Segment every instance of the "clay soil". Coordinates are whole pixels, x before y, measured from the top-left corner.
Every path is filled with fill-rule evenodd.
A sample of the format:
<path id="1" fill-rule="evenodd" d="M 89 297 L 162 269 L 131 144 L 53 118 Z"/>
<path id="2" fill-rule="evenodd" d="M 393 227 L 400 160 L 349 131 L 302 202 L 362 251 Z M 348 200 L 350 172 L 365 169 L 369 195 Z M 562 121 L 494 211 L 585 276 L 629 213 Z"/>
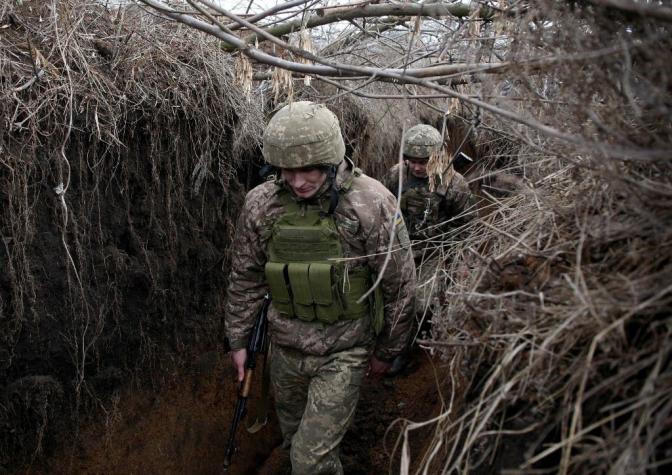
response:
<path id="1" fill-rule="evenodd" d="M 138 389 L 142 384 L 121 391 L 118 398 L 80 433 L 75 441 L 62 441 L 62 447 L 57 454 L 38 466 L 33 465 L 20 472 L 60 474 L 72 473 L 143 474 L 207 474 L 222 473 L 224 449 L 236 396 L 236 388 L 226 355 L 210 352 L 196 358 L 192 367 L 169 376 L 159 390 Z M 386 473 L 397 466 L 400 450 L 396 446 L 403 420 L 421 421 L 436 415 L 441 407 L 436 373 L 445 373 L 428 354 L 418 350 L 414 354 L 409 369 L 395 378 L 371 379 L 365 382 L 354 422 L 342 445 L 341 456 L 346 474 Z M 268 425 L 256 434 L 249 434 L 241 427 L 236 453 L 229 474 L 290 474 L 288 452 L 281 447 L 281 435 L 272 410 Z M 411 456 L 416 460 L 430 433 L 414 432 L 411 442 Z M 248 408 L 256 403 L 251 397 Z M 256 380 L 254 390 L 260 386 Z"/>

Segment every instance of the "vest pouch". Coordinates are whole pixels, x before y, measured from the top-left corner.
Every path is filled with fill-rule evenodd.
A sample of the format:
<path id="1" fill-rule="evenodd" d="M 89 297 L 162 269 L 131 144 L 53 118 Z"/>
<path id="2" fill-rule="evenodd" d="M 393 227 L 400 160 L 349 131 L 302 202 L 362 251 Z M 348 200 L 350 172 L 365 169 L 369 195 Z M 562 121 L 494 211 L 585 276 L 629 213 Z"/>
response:
<path id="1" fill-rule="evenodd" d="M 273 255 L 276 260 L 288 262 L 307 262 L 325 260 L 331 257 L 340 255 L 341 251 L 337 233 L 329 228 L 328 224 L 319 222 L 312 226 L 288 225 L 282 222 L 275 225 L 273 239 L 271 243 L 271 248 Z"/>
<path id="2" fill-rule="evenodd" d="M 407 206 L 407 212 L 412 215 L 423 216 L 424 212 L 427 207 L 426 199 L 423 196 L 414 196 L 408 197 L 407 202 L 406 200 Z"/>
<path id="3" fill-rule="evenodd" d="M 412 235 L 419 230 L 418 229 L 425 218 L 424 213 L 426 206 L 426 202 L 424 198 L 424 194 L 419 190 L 415 188 L 411 188 L 403 194 L 400 207 L 409 231 Z"/>
<path id="4" fill-rule="evenodd" d="M 316 317 L 313 298 L 310 286 L 309 275 L 310 263 L 289 263 L 287 266 L 290 285 L 292 293 L 294 306 L 294 312 L 297 318 L 309 322 L 315 320 Z"/>
<path id="5" fill-rule="evenodd" d="M 324 323 L 332 323 L 338 320 L 343 311 L 340 300 L 334 298 L 335 274 L 334 266 L 330 264 L 320 263 L 314 263 L 310 265 L 309 274 L 310 288 L 314 299 L 316 316 L 317 320 Z"/>
<path id="6" fill-rule="evenodd" d="M 294 313 L 292 305 L 292 300 L 288 284 L 286 272 L 287 265 L 283 263 L 267 262 L 265 266 L 265 273 L 272 297 L 272 304 L 279 314 L 290 319 L 294 317 Z"/>
<path id="7" fill-rule="evenodd" d="M 350 269 L 344 279 L 338 284 L 343 303 L 344 313 L 342 319 L 347 320 L 355 320 L 369 315 L 370 309 L 369 300 L 365 299 L 361 304 L 356 301 L 368 290 L 371 285 L 370 273 L 368 268 L 358 268 Z"/>

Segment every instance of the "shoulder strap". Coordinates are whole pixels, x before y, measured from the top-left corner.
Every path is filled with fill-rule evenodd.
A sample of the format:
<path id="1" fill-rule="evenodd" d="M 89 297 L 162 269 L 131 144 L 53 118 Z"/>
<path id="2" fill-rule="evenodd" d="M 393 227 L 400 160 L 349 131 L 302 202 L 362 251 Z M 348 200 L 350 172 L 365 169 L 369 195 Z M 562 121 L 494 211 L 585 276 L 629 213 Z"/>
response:
<path id="1" fill-rule="evenodd" d="M 362 175 L 363 173 L 361 169 L 355 166 L 352 171 L 348 177 L 344 180 L 339 189 L 339 191 L 344 192 L 344 193 L 349 191 L 353 183 L 354 179 Z"/>

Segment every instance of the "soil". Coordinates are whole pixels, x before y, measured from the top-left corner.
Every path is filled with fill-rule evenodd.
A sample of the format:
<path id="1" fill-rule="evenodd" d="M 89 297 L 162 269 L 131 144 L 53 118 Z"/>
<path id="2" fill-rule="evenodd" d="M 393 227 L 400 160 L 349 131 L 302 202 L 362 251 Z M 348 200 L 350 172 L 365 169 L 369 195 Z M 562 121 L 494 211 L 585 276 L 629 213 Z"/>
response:
<path id="1" fill-rule="evenodd" d="M 137 384 L 119 392 L 112 405 L 79 434 L 75 442 L 64 441 L 61 449 L 39 466 L 28 467 L 21 472 L 37 474 L 96 473 L 119 474 L 174 473 L 207 474 L 222 473 L 226 441 L 237 394 L 227 356 L 216 352 L 209 352 L 197 359 L 191 368 L 177 372 L 157 390 L 139 389 Z M 341 446 L 341 457 L 346 474 L 385 473 L 398 464 L 400 450 L 396 445 L 404 420 L 421 421 L 437 415 L 441 408 L 435 365 L 440 364 L 421 350 L 416 350 L 407 369 L 395 378 L 370 379 L 365 382 L 355 419 Z M 256 474 L 289 474 L 291 469 L 287 450 L 282 448 L 280 431 L 271 409 L 269 424 L 255 434 L 248 434 L 244 427 L 250 417 L 244 419 L 239 431 L 238 450 L 229 469 L 231 475 Z M 431 432 L 427 428 L 425 433 L 414 433 L 411 439 L 411 458 L 416 461 Z M 252 392 L 259 391 L 259 381 L 255 381 Z M 248 402 L 249 409 L 255 402 L 253 395 Z"/>

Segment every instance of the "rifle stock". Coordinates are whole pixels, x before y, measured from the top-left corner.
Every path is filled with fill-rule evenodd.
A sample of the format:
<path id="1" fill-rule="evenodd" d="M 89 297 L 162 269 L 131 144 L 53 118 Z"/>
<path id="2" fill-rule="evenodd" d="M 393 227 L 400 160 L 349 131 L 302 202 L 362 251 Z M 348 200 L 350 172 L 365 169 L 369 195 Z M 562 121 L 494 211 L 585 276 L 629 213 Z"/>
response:
<path id="1" fill-rule="evenodd" d="M 259 354 L 265 352 L 267 340 L 267 313 L 271 300 L 270 295 L 266 295 L 259 312 L 246 347 L 247 352 L 247 356 L 245 364 L 245 373 L 243 381 L 239 384 L 238 396 L 230 429 L 224 457 L 224 471 L 228 469 L 233 455 L 237 448 L 235 442 L 235 438 L 239 422 L 245 417 L 247 400 L 250 393 L 254 370 L 256 366 L 256 359 Z"/>

